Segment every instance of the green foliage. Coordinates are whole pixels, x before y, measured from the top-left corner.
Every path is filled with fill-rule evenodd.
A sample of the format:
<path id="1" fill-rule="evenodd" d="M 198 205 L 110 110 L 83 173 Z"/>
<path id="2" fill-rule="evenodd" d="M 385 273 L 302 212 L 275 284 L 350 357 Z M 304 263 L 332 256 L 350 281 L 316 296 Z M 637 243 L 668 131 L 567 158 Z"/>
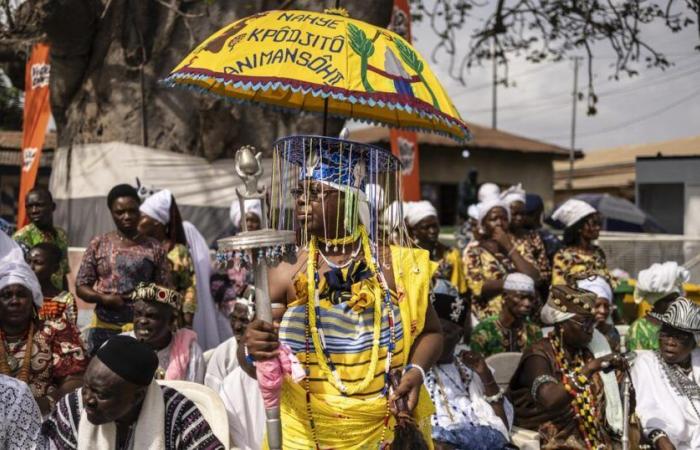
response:
<path id="1" fill-rule="evenodd" d="M 362 30 L 350 22 L 348 25 L 348 29 L 350 40 L 350 45 L 353 51 L 359 55 L 361 59 L 361 77 L 364 89 L 368 92 L 373 92 L 374 90 L 369 82 L 367 78 L 367 67 L 369 58 L 373 55 L 375 50 L 373 42 L 366 35 Z"/>
<path id="2" fill-rule="evenodd" d="M 402 40 L 396 39 L 395 43 L 402 59 L 408 66 L 418 74 L 422 73 L 423 69 L 423 63 L 418 57 L 415 51 L 403 42 Z"/>

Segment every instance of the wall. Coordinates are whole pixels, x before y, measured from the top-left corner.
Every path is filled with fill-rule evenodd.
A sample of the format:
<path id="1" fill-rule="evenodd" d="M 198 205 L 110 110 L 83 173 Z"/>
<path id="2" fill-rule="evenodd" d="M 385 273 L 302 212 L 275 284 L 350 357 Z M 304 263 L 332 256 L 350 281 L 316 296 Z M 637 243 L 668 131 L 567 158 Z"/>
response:
<path id="1" fill-rule="evenodd" d="M 421 146 L 420 151 L 421 183 L 458 184 L 465 178 L 470 168 L 476 168 L 479 173 L 479 182 L 494 182 L 501 185 L 510 185 L 521 181 L 525 190 L 541 195 L 545 203 L 550 208 L 553 204 L 553 178 L 552 155 L 544 154 L 512 152 L 497 150 L 470 150 L 469 158 L 462 158 L 462 148 L 454 148 Z"/>
<path id="2" fill-rule="evenodd" d="M 675 201 L 671 199 L 672 207 L 682 209 L 684 213 L 683 226 L 683 233 L 688 236 L 700 236 L 700 188 L 700 156 L 696 157 L 643 158 L 636 159 L 636 181 L 639 194 L 639 186 L 669 183 L 684 183 L 684 198 Z"/>

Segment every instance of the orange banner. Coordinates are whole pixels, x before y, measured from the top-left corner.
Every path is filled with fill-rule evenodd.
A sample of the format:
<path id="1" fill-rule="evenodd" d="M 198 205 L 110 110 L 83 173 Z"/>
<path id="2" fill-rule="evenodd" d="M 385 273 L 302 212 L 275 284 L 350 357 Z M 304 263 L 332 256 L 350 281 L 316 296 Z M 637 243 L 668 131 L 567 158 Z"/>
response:
<path id="1" fill-rule="evenodd" d="M 25 196 L 34 186 L 36 181 L 50 115 L 49 88 L 50 65 L 49 60 L 49 45 L 39 43 L 33 47 L 31 56 L 26 66 L 25 83 L 25 98 L 23 122 L 22 161 L 22 166 L 20 179 L 19 206 L 17 224 L 18 229 L 27 224 L 25 204 Z"/>
<path id="2" fill-rule="evenodd" d="M 392 129 L 390 133 L 392 153 L 397 156 L 401 160 L 403 167 L 402 171 L 403 197 L 404 201 L 417 201 L 421 199 L 421 194 L 419 164 L 419 154 L 418 141 L 416 133 L 402 130 Z M 389 27 L 393 31 L 405 38 L 407 41 L 411 42 L 411 19 L 410 8 L 407 0 L 394 0 L 394 4 L 391 21 Z"/>

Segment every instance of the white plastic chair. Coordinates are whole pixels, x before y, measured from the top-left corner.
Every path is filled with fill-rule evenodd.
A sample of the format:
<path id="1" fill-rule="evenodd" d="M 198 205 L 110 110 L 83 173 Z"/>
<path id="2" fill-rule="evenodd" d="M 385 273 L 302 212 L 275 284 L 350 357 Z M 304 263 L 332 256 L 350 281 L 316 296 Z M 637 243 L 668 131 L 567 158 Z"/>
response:
<path id="1" fill-rule="evenodd" d="M 204 418 L 209 424 L 213 433 L 219 440 L 223 444 L 225 449 L 231 449 L 229 441 L 229 430 L 227 414 L 224 404 L 216 392 L 204 385 L 187 381 L 175 380 L 158 380 L 158 384 L 173 388 L 182 394 L 190 400 L 198 407 Z"/>
<path id="2" fill-rule="evenodd" d="M 486 358 L 487 365 L 493 369 L 495 381 L 496 381 L 500 388 L 506 389 L 519 363 L 522 354 L 519 352 L 505 352 L 492 355 Z"/>

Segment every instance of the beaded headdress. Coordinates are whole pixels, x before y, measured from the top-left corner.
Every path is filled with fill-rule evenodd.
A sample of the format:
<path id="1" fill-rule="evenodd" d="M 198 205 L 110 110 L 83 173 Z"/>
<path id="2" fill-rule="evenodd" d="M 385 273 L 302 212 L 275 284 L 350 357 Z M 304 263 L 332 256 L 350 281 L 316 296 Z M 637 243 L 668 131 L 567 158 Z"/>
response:
<path id="1" fill-rule="evenodd" d="M 182 300 L 181 294 L 175 290 L 160 286 L 154 283 L 149 283 L 141 282 L 135 288 L 131 295 L 132 300 L 136 301 L 155 302 L 166 304 L 179 311 Z"/>
<path id="2" fill-rule="evenodd" d="M 285 230 L 297 230 L 297 225 L 294 216 L 295 198 L 290 194 L 301 189 L 308 189 L 311 182 L 319 183 L 322 189 L 337 190 L 344 196 L 342 211 L 338 201 L 338 211 L 332 213 L 342 220 L 340 236 L 335 236 L 339 231 L 327 229 L 324 236 L 317 236 L 324 241 L 341 239 L 356 234 L 360 225 L 364 226 L 372 242 L 389 238 L 389 230 L 393 231 L 395 240 L 407 242 L 402 210 L 392 216 L 392 224 L 384 224 L 382 220 L 385 207 L 401 199 L 400 161 L 387 150 L 373 145 L 334 138 L 317 136 L 291 136 L 275 141 L 272 178 L 270 222 L 273 228 Z M 302 245 L 308 244 L 307 229 L 300 232 Z M 325 198 L 322 194 L 321 199 L 323 208 Z"/>

